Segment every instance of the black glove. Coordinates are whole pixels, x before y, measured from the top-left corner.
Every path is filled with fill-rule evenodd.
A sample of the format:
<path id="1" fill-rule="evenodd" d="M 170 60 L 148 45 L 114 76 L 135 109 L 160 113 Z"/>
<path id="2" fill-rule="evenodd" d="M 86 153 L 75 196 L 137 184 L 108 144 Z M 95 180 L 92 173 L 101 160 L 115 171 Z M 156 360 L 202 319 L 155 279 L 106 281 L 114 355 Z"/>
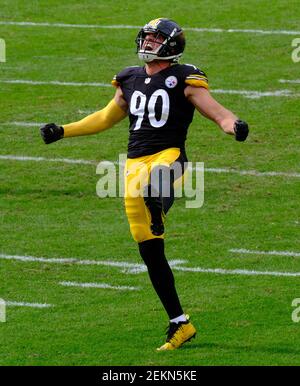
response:
<path id="1" fill-rule="evenodd" d="M 245 141 L 247 137 L 249 132 L 248 125 L 247 123 L 241 120 L 236 120 L 234 124 L 235 139 L 238 141 Z"/>
<path id="2" fill-rule="evenodd" d="M 45 143 L 45 144 L 49 144 L 53 142 L 57 141 L 63 138 L 64 134 L 64 128 L 53 123 L 52 123 L 44 125 L 40 129 L 40 133 Z"/>

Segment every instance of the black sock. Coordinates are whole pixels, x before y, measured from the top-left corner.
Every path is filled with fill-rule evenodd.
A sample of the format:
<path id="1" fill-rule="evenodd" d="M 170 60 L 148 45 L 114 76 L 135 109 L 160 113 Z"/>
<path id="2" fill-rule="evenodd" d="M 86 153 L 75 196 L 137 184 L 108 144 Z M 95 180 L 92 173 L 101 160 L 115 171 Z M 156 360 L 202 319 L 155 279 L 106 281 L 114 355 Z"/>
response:
<path id="1" fill-rule="evenodd" d="M 148 271 L 152 284 L 162 303 L 170 319 L 177 317 L 183 314 L 183 312 L 176 290 L 174 277 L 164 253 L 164 239 L 156 238 L 139 243 L 139 248 L 140 254 L 148 269 Z"/>

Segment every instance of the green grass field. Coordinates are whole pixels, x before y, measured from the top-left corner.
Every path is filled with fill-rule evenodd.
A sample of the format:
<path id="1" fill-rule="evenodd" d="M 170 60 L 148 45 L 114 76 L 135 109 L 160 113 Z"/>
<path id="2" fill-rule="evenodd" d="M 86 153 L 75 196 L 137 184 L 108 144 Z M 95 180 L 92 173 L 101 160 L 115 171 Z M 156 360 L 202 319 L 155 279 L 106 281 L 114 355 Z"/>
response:
<path id="1" fill-rule="evenodd" d="M 134 41 L 138 28 L 84 28 L 1 24 L 5 21 L 21 22 L 141 26 L 147 21 L 160 16 L 173 18 L 184 27 L 266 30 L 299 30 L 299 17 L 295 1 L 250 0 L 246 2 L 205 0 L 178 2 L 150 0 L 142 1 L 70 1 L 44 0 L 31 2 L 0 0 L 0 35 L 7 42 L 6 63 L 0 63 L 0 279 L 0 297 L 8 302 L 45 303 L 53 306 L 48 308 L 7 306 L 7 323 L 0 323 L 0 365 L 300 365 L 300 324 L 292 321 L 292 300 L 300 297 L 300 276 L 279 276 L 281 272 L 300 273 L 299 216 L 299 104 L 300 84 L 282 84 L 279 79 L 299 79 L 300 64 L 291 60 L 293 38 L 300 36 L 281 33 L 208 32 L 186 30 L 187 46 L 181 63 L 192 63 L 206 71 L 214 97 L 249 123 L 251 134 L 245 143 L 239 143 L 221 133 L 213 123 L 196 114 L 189 131 L 186 151 L 191 162 L 204 162 L 206 168 L 233 169 L 239 171 L 276 172 L 275 175 L 205 172 L 205 202 L 201 209 L 186 209 L 183 198 L 175 203 L 167 218 L 166 250 L 169 260 L 185 260 L 181 267 L 228 270 L 227 274 L 173 270 L 183 306 L 198 330 L 197 338 L 178 351 L 158 353 L 154 350 L 163 343 L 167 318 L 145 272 L 133 273 L 121 267 L 122 263 L 141 264 L 136 245 L 131 238 L 121 198 L 100 199 L 96 194 L 96 163 L 101 160 L 116 161 L 120 153 L 126 153 L 128 133 L 127 120 L 98 136 L 75 138 L 45 146 L 34 123 L 47 122 L 65 123 L 77 120 L 86 115 L 81 111 L 93 111 L 105 106 L 115 93 L 113 87 L 43 85 L 3 83 L 12 80 L 109 83 L 113 75 L 126 66 L 138 64 Z M 59 283 L 64 281 L 138 287 L 136 291 L 112 289 L 64 287 Z M 99 265 L 8 259 L 9 256 L 28 256 L 52 259 L 67 258 L 96 261 Z M 95 164 L 79 164 L 42 160 L 23 161 L 8 159 L 7 155 L 95 161 Z M 227 90 L 271 92 L 270 96 L 251 98 Z M 290 96 L 274 96 L 275 91 L 290 89 Z M 236 253 L 230 249 L 243 249 L 257 253 Z M 234 270 L 248 270 L 255 274 L 239 274 Z M 263 254 L 259 251 L 277 251 L 279 254 Z M 274 274 L 259 275 L 261 271 Z M 279 251 L 295 252 L 289 255 Z"/>

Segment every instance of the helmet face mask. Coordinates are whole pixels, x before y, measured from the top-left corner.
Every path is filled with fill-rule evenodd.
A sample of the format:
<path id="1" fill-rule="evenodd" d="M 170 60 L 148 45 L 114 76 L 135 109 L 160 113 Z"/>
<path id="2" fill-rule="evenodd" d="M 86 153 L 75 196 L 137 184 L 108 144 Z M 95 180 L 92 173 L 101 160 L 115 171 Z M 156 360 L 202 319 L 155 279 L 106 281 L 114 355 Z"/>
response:
<path id="1" fill-rule="evenodd" d="M 138 57 L 147 63 L 157 60 L 167 60 L 171 62 L 178 62 L 178 61 L 182 54 L 185 46 L 185 39 L 182 30 L 178 24 L 171 20 L 162 18 L 149 21 L 139 32 L 136 38 L 137 49 Z M 157 47 L 154 49 L 148 49 L 145 43 L 146 37 L 149 33 L 154 36 L 150 40 L 155 43 Z"/>

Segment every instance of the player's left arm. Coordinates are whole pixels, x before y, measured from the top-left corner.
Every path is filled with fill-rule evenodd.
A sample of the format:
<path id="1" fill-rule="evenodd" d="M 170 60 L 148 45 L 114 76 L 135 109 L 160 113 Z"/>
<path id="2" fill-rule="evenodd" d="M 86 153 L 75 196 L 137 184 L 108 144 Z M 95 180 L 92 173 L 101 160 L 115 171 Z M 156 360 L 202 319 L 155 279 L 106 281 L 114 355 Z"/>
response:
<path id="1" fill-rule="evenodd" d="M 215 122 L 224 132 L 228 134 L 235 135 L 236 140 L 241 141 L 245 141 L 248 135 L 249 131 L 247 123 L 239 119 L 234 113 L 227 109 L 215 100 L 211 95 L 208 89 L 204 87 L 197 87 L 189 85 L 185 88 L 185 95 L 187 98 L 203 116 Z"/>

